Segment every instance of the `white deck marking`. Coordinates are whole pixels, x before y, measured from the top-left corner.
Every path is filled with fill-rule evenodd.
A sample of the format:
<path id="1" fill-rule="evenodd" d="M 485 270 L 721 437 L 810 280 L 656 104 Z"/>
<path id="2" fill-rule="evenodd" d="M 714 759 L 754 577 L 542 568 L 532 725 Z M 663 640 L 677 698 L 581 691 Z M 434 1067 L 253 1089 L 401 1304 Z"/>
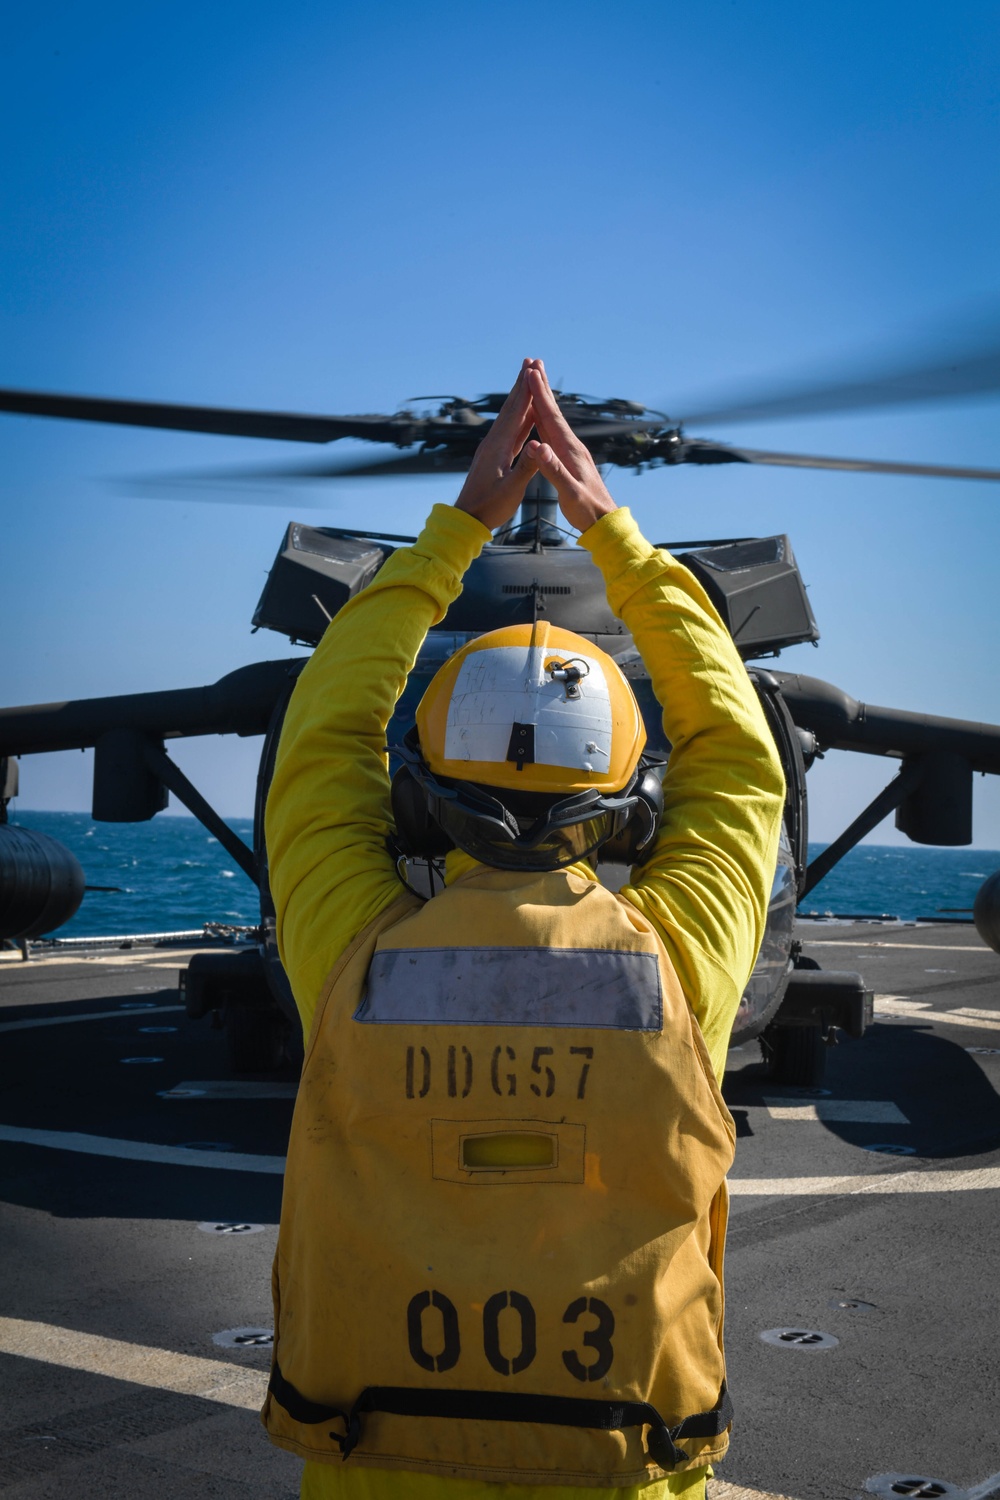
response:
<path id="1" fill-rule="evenodd" d="M 932 1009 L 921 1013 L 921 1019 L 928 1019 L 937 1024 L 972 1027 L 977 1027 L 981 1029 L 996 1030 L 1000 1029 L 1000 1014 L 994 1013 L 992 1019 L 987 1019 L 983 1016 L 970 1015 L 960 1011 L 937 1011 Z"/>
<path id="2" fill-rule="evenodd" d="M 828 1099 L 806 1104 L 790 1104 L 787 1099 L 765 1098 L 764 1103 L 771 1117 L 776 1120 L 802 1122 L 806 1121 L 823 1122 L 909 1124 L 909 1120 L 893 1101 L 867 1100 Z"/>
<path id="3" fill-rule="evenodd" d="M 1000 1030 L 1000 1011 L 969 1007 L 959 1007 L 953 1010 L 936 1010 L 931 1002 L 915 1000 L 903 996 L 875 994 L 874 1003 L 874 1020 L 889 1018 L 907 1018 L 935 1024 L 971 1027 Z"/>
<path id="4" fill-rule="evenodd" d="M 880 948 L 891 949 L 910 949 L 928 952 L 966 952 L 987 956 L 991 951 L 985 944 L 978 942 L 966 945 L 932 944 L 843 939 L 831 940 L 823 940 L 803 938 L 804 947 Z"/>
<path id="5" fill-rule="evenodd" d="M 150 957 L 143 949 L 93 953 L 79 952 L 33 953 L 27 962 L 27 973 L 33 968 L 79 964 L 98 964 L 104 966 L 140 967 L 144 970 L 167 969 L 180 970 L 194 951 L 178 950 L 171 956 Z M 24 962 L 17 951 L 0 951 L 0 964 L 7 963 L 18 965 Z"/>
<path id="6" fill-rule="evenodd" d="M 141 1386 L 185 1395 L 244 1410 L 258 1410 L 263 1403 L 268 1379 L 267 1372 L 206 1357 L 193 1356 L 27 1320 L 0 1317 L 0 1353 Z M 728 1483 L 717 1478 L 711 1482 L 711 1500 L 788 1500 L 787 1496 Z M 970 1500 L 988 1500 L 1000 1486 L 1000 1475 L 993 1476 L 969 1492 Z"/>
<path id="7" fill-rule="evenodd" d="M 179 1004 L 149 1005 L 133 1012 L 124 1011 L 120 1008 L 115 1010 L 95 1013 L 83 1013 L 52 1017 L 29 1018 L 7 1022 L 0 1022 L 0 1033 L 95 1020 L 127 1018 L 131 1015 L 146 1016 L 159 1013 L 183 1011 L 184 1007 Z"/>
<path id="8" fill-rule="evenodd" d="M 730 1196 L 844 1196 L 856 1194 L 914 1194 L 973 1191 L 987 1191 L 1000 1189 L 1000 1166 L 968 1169 L 894 1172 L 872 1175 L 772 1178 L 738 1178 L 729 1180 Z"/>
<path id="9" fill-rule="evenodd" d="M 0 1317 L 0 1353 L 107 1377 L 137 1385 L 187 1395 L 246 1410 L 260 1409 L 266 1392 L 268 1377 L 267 1372 L 210 1358 L 187 1355 L 77 1331 L 43 1323 Z"/>
<path id="10" fill-rule="evenodd" d="M 991 1500 L 1000 1493 L 1000 1472 L 997 1472 L 968 1491 L 964 1500 Z"/>
<path id="11" fill-rule="evenodd" d="M 1000 1166 L 974 1169 L 915 1171 L 869 1175 L 730 1179 L 729 1189 L 731 1196 L 775 1196 L 846 1195 L 857 1193 L 928 1193 L 1000 1189 Z M 68 1132 L 49 1131 L 0 1125 L 0 1140 L 78 1153 L 183 1166 L 282 1175 L 285 1168 L 284 1157 L 238 1153 L 204 1151 Z"/>
<path id="12" fill-rule="evenodd" d="M 207 1151 L 71 1132 L 64 1132 L 0 1125 L 0 1141 L 36 1146 L 91 1155 L 207 1169 L 283 1174 L 286 1162 L 283 1157 L 240 1153 Z"/>
<path id="13" fill-rule="evenodd" d="M 190 1097 L 220 1100 L 281 1099 L 294 1099 L 297 1094 L 297 1084 L 293 1082 L 280 1082 L 228 1080 L 188 1080 L 179 1083 L 164 1091 L 160 1096 L 169 1098 L 176 1089 L 178 1099 L 189 1097 L 185 1091 L 191 1091 Z"/>
<path id="14" fill-rule="evenodd" d="M 708 1490 L 709 1500 L 790 1500 L 787 1496 L 778 1494 L 726 1483 L 714 1477 L 710 1482 Z"/>

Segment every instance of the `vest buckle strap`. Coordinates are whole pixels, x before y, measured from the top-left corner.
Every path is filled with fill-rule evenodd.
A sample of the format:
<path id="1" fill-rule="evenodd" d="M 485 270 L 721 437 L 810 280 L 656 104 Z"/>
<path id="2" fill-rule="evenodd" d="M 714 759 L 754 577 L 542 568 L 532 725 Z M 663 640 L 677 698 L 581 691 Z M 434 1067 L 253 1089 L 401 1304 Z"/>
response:
<path id="1" fill-rule="evenodd" d="M 356 1406 L 349 1414 L 341 1414 L 345 1423 L 346 1431 L 343 1436 L 335 1432 L 330 1432 L 330 1437 L 340 1446 L 342 1460 L 346 1460 L 357 1445 L 361 1435 L 361 1425 Z"/>
<path id="2" fill-rule="evenodd" d="M 351 1437 L 353 1413 L 347 1413 L 336 1407 L 311 1401 L 286 1379 L 275 1360 L 272 1367 L 267 1390 L 295 1421 L 308 1425 L 323 1423 L 336 1419 L 345 1422 L 346 1437 L 332 1431 L 329 1435 L 343 1449 L 345 1443 Z M 350 1447 L 356 1446 L 357 1438 L 356 1433 Z"/>
<path id="3" fill-rule="evenodd" d="M 646 1442 L 647 1451 L 660 1467 L 668 1470 L 672 1469 L 679 1463 L 687 1459 L 688 1455 L 674 1443 L 671 1431 L 664 1423 L 658 1426 L 651 1425 L 648 1432 Z"/>
<path id="4" fill-rule="evenodd" d="M 348 1413 L 336 1407 L 310 1401 L 283 1375 L 276 1361 L 272 1368 L 268 1389 L 270 1393 L 295 1421 L 308 1425 L 326 1423 L 335 1419 L 343 1422 L 345 1429 L 343 1434 L 333 1430 L 329 1431 L 329 1438 L 337 1444 L 344 1461 L 357 1445 L 361 1434 L 361 1424 L 357 1405 Z"/>
<path id="5" fill-rule="evenodd" d="M 602 1401 L 580 1398 L 453 1389 L 430 1390 L 416 1387 L 365 1387 L 349 1412 L 309 1401 L 282 1374 L 275 1361 L 269 1386 L 272 1395 L 293 1419 L 308 1425 L 337 1418 L 345 1424 L 345 1433 L 329 1432 L 346 1460 L 362 1438 L 362 1414 L 378 1411 L 394 1415 L 549 1424 L 609 1431 L 635 1426 L 648 1426 L 647 1453 L 661 1468 L 672 1469 L 690 1457 L 676 1444 L 686 1438 L 720 1436 L 733 1421 L 733 1407 L 724 1381 L 715 1407 L 687 1417 L 671 1429 L 652 1405 L 639 1401 Z"/>

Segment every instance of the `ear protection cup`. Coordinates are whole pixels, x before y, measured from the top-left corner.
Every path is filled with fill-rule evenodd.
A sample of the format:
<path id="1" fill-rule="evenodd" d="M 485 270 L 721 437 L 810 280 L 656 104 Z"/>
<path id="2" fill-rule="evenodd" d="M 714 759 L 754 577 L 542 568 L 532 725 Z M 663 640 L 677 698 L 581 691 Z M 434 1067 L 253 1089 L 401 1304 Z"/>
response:
<path id="1" fill-rule="evenodd" d="M 454 842 L 430 814 L 425 789 L 405 761 L 394 774 L 391 784 L 391 807 L 395 831 L 394 844 L 399 853 L 409 858 L 442 858 L 455 847 Z M 666 768 L 664 763 L 640 764 L 638 783 L 630 790 L 639 800 L 624 826 L 600 847 L 599 858 L 602 862 L 632 866 L 650 851 L 663 811 L 662 778 Z"/>
<path id="2" fill-rule="evenodd" d="M 395 832 L 395 841 L 400 853 L 409 858 L 442 858 L 455 847 L 453 842 L 429 813 L 425 791 L 408 766 L 403 763 L 396 772 L 391 783 L 391 806 Z"/>
<path id="3" fill-rule="evenodd" d="M 666 765 L 660 764 L 640 767 L 640 778 L 632 793 L 640 799 L 624 827 L 599 848 L 598 857 L 600 862 L 632 866 L 651 850 L 663 811 L 663 796 L 662 779 Z"/>

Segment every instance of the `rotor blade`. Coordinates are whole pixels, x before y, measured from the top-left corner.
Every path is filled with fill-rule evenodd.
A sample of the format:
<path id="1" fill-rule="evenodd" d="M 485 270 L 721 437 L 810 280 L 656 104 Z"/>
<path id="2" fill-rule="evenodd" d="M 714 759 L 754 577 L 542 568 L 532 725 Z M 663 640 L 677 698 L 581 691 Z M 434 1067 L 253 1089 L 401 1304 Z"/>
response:
<path id="1" fill-rule="evenodd" d="M 746 396 L 686 412 L 683 418 L 684 424 L 734 423 L 868 409 L 996 393 L 1000 390 L 1000 340 L 995 337 L 991 342 L 965 347 L 923 363 L 878 369 L 869 374 L 831 382 L 791 383 L 759 396 L 750 392 Z"/>
<path id="2" fill-rule="evenodd" d="M 0 389 L 0 411 L 22 414 L 123 425 L 245 437 L 324 443 L 347 437 L 383 441 L 399 441 L 401 422 L 381 415 L 323 416 L 146 402 L 5 389 Z"/>
<path id="3" fill-rule="evenodd" d="M 462 458 L 446 452 L 424 452 L 418 450 L 369 461 L 359 460 L 329 461 L 312 464 L 286 465 L 248 465 L 137 476 L 130 480 L 120 482 L 137 488 L 154 498 L 197 498 L 195 492 L 207 488 L 210 493 L 201 498 L 209 499 L 225 495 L 227 503 L 241 503 L 241 496 L 256 504 L 286 503 L 281 496 L 281 488 L 288 484 L 356 477 L 371 478 L 438 473 L 461 473 L 467 470 L 471 457 Z M 296 504 L 308 503 L 296 498 Z M 328 504 L 328 500 L 314 503 Z"/>
<path id="4" fill-rule="evenodd" d="M 740 460 L 755 464 L 848 471 L 993 481 L 1000 481 L 1000 470 L 830 457 L 801 455 L 733 447 L 732 452 Z"/>
<path id="5" fill-rule="evenodd" d="M 469 470 L 475 451 L 471 446 L 467 452 L 457 452 L 452 449 L 426 449 L 396 457 L 353 464 L 349 461 L 341 465 L 334 460 L 329 463 L 284 470 L 271 470 L 292 477 L 347 477 L 434 473 L 440 472 L 463 473 Z M 598 446 L 603 440 L 626 433 L 657 431 L 661 424 L 639 423 L 633 420 L 572 428 L 575 434 L 585 444 Z M 474 435 L 470 440 L 478 445 L 487 430 L 470 429 Z"/>
<path id="6" fill-rule="evenodd" d="M 463 473 L 468 471 L 474 453 L 458 454 L 447 450 L 435 451 L 406 452 L 382 459 L 354 462 L 347 460 L 342 463 L 335 462 L 267 470 L 274 477 L 305 480 L 327 478 L 331 479 L 357 477 L 390 478 L 399 475 L 417 475 L 437 473 Z"/>
<path id="7" fill-rule="evenodd" d="M 227 487 L 220 484 L 208 489 L 199 487 L 198 481 L 142 477 L 107 481 L 114 492 L 126 499 L 144 501 L 161 501 L 179 504 L 216 505 L 269 508 L 288 512 L 293 506 L 297 510 L 312 510 L 329 511 L 331 507 L 330 496 L 296 496 L 294 502 L 278 488 Z"/>
<path id="8" fill-rule="evenodd" d="M 592 440 L 599 440 L 624 434 L 658 432 L 668 425 L 668 419 L 657 420 L 629 418 L 625 417 L 579 425 L 568 419 L 568 424 L 574 433 L 581 441 L 588 443 Z"/>

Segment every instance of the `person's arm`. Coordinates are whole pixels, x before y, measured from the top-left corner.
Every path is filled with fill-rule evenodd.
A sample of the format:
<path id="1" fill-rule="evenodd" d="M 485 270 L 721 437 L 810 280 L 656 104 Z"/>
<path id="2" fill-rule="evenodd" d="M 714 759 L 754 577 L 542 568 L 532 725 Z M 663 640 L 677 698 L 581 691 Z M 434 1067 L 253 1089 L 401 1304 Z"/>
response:
<path id="1" fill-rule="evenodd" d="M 386 727 L 428 629 L 440 621 L 460 591 L 462 575 L 491 534 L 480 521 L 450 505 L 436 505 L 414 547 L 396 550 L 369 585 L 338 612 L 297 682 L 284 722 L 266 812 L 266 835 L 279 950 L 306 1028 L 326 975 L 357 933 L 404 893 L 385 840 L 391 826 Z"/>
<path id="2" fill-rule="evenodd" d="M 622 893 L 658 927 L 701 1028 L 719 1072 L 736 1012 L 762 938 L 775 864 L 784 798 L 784 780 L 777 751 L 755 693 L 730 636 L 698 582 L 684 566 L 646 542 L 627 509 L 617 509 L 597 520 L 579 539 L 602 570 L 613 610 L 624 620 L 649 671 L 671 751 L 664 787 L 664 815 L 653 849 Z"/>
<path id="3" fill-rule="evenodd" d="M 775 746 L 735 645 L 702 589 L 685 567 L 644 540 L 627 510 L 619 510 L 603 483 L 589 452 L 565 423 L 539 361 L 528 375 L 541 440 L 525 450 L 556 488 L 562 510 L 604 574 L 610 603 L 630 630 L 650 675 L 672 749 L 665 784 L 665 812 L 652 853 L 622 893 L 647 915 L 661 935 L 721 1077 L 731 1027 L 760 945 L 775 864 L 784 798 L 784 779 Z"/>
<path id="4" fill-rule="evenodd" d="M 428 629 L 440 621 L 461 590 L 461 577 L 496 527 L 511 519 L 536 466 L 518 457 L 533 422 L 525 361 L 504 407 L 479 446 L 455 506 L 436 505 L 415 546 L 397 550 L 364 591 L 339 610 L 297 683 L 285 718 L 266 808 L 266 832 L 270 883 L 276 909 L 278 946 L 306 1031 L 327 974 L 357 934 L 404 893 L 385 839 L 391 827 L 390 790 L 385 736 L 388 722 Z"/>

